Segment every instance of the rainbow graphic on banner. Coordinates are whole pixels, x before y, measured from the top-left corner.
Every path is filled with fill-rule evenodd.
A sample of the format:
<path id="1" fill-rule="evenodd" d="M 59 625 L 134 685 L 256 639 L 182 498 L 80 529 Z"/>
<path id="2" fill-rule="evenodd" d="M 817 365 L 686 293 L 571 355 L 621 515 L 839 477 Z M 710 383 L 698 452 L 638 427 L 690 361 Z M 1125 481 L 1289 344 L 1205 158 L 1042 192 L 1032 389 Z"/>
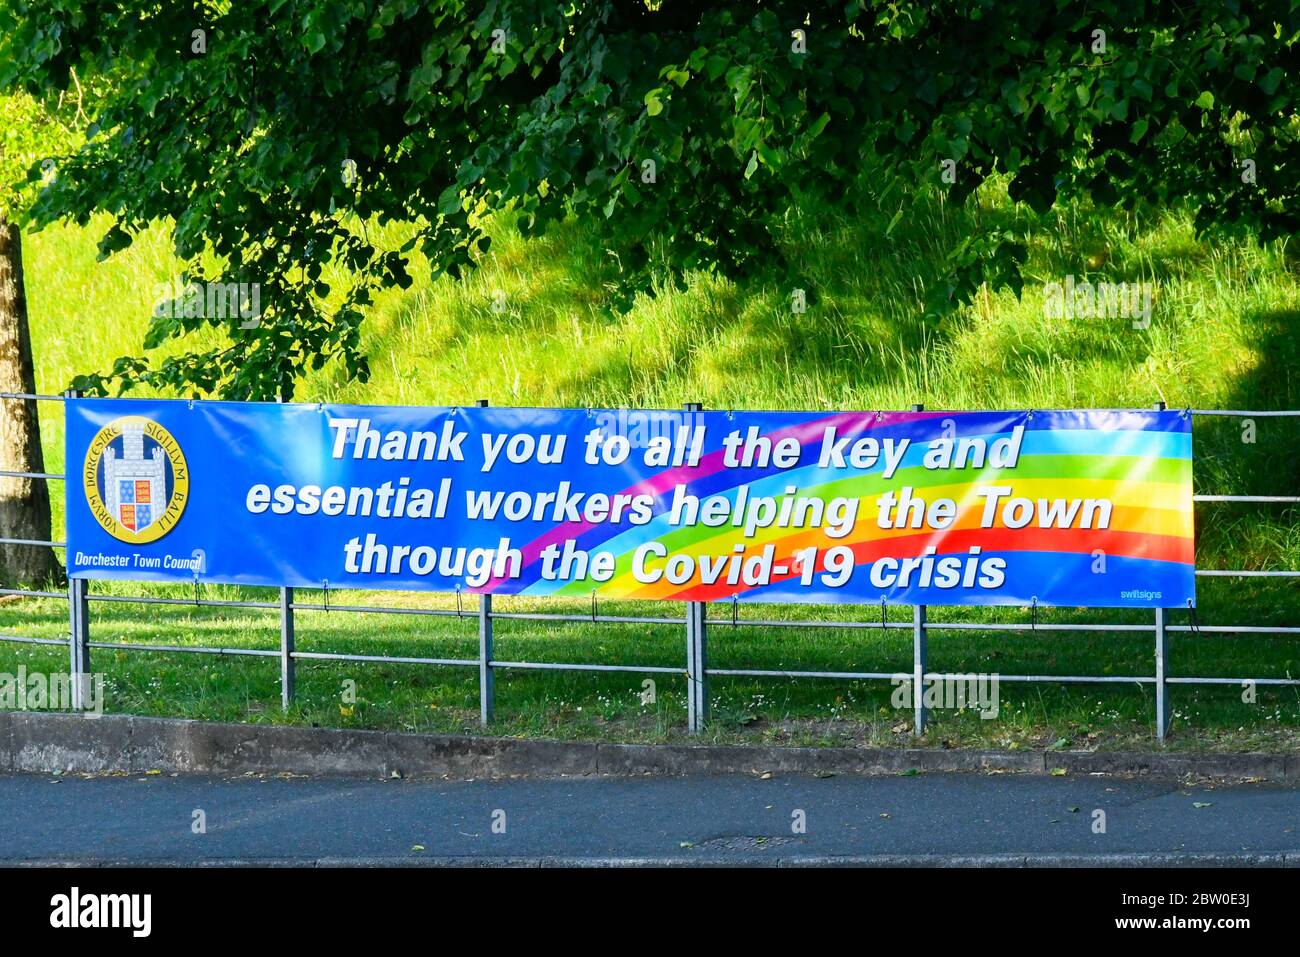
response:
<path id="1" fill-rule="evenodd" d="M 656 517 L 646 525 L 570 523 L 558 525 L 522 546 L 524 575 L 493 581 L 475 591 L 585 597 L 593 592 L 590 582 L 543 581 L 538 557 L 545 547 L 571 540 L 583 551 L 607 550 L 618 556 L 615 576 L 594 589 L 600 597 L 705 601 L 884 601 L 911 604 L 1028 604 L 1133 607 L 1180 607 L 1195 603 L 1191 419 L 1182 412 L 1086 410 L 1038 412 L 951 412 L 802 414 L 774 413 L 701 414 L 712 441 L 697 466 L 663 470 L 621 490 L 654 495 Z M 824 528 L 764 528 L 748 538 L 734 524 L 672 526 L 668 512 L 678 485 L 697 498 L 770 496 L 780 501 L 792 485 L 799 497 L 859 499 L 861 505 L 849 533 L 830 538 Z M 761 433 L 770 439 L 797 438 L 803 451 L 796 468 L 727 468 L 717 436 L 759 416 L 798 421 Z M 1018 459 L 1013 468 L 926 468 L 925 455 L 937 440 L 982 439 L 986 445 L 1011 436 L 1023 428 Z M 897 471 L 885 479 L 883 463 L 865 469 L 819 467 L 823 438 L 832 426 L 838 439 L 910 440 Z M 928 503 L 942 497 L 957 502 L 957 511 L 947 528 L 879 527 L 880 498 L 906 488 Z M 770 544 L 772 573 L 762 585 L 705 580 L 700 565 L 740 555 L 751 557 Z M 830 549 L 851 549 L 852 577 L 827 589 L 823 564 Z M 671 581 L 663 571 L 668 556 L 687 555 L 695 569 L 688 580 Z M 1093 527 L 1080 527 L 1089 501 L 1109 503 L 1109 520 Z M 1004 574 L 996 587 L 971 587 L 994 577 L 979 574 L 979 561 L 1003 562 Z M 960 565 L 958 585 L 938 583 L 936 568 L 946 558 Z M 635 575 L 638 550 L 652 541 L 661 546 Z M 998 487 L 990 526 L 980 525 L 989 504 L 989 487 Z M 1008 517 L 1003 510 L 1013 498 L 1030 502 Z M 1082 503 L 1069 523 L 1069 502 Z M 1066 503 L 1053 512 L 1053 499 Z"/>

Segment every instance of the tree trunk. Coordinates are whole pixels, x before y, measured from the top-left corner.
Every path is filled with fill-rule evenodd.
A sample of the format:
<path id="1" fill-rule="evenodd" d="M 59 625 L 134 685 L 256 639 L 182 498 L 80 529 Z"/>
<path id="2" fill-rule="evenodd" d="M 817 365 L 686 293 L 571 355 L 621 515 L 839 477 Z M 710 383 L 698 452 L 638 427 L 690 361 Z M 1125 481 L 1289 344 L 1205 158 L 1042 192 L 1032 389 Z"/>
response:
<path id="1" fill-rule="evenodd" d="M 35 382 L 22 267 L 21 235 L 17 226 L 0 217 L 0 392 L 35 393 Z M 0 538 L 51 540 L 51 506 L 47 480 L 0 477 Z M 0 471 L 45 472 L 36 403 L 32 400 L 0 399 Z M 45 546 L 0 544 L 0 586 L 10 588 L 25 585 L 39 586 L 62 579 L 62 570 L 51 547 Z"/>

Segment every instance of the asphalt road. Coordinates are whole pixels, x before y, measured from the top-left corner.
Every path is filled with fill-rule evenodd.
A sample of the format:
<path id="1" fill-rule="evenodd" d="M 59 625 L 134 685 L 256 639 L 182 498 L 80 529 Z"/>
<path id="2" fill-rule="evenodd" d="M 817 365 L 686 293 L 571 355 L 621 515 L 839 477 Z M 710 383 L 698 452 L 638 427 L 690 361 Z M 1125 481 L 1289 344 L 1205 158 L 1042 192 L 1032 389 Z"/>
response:
<path id="1" fill-rule="evenodd" d="M 238 862 L 319 863 L 756 862 L 791 864 L 820 862 L 1103 863 L 1300 863 L 1300 790 L 1266 783 L 1191 787 L 1162 780 L 984 774 L 926 774 L 908 777 L 666 777 L 485 781 L 452 781 L 104 776 L 0 775 L 0 862 L 161 863 Z M 1093 833 L 1098 811 L 1104 812 L 1105 833 Z M 194 833 L 200 809 L 207 831 Z"/>

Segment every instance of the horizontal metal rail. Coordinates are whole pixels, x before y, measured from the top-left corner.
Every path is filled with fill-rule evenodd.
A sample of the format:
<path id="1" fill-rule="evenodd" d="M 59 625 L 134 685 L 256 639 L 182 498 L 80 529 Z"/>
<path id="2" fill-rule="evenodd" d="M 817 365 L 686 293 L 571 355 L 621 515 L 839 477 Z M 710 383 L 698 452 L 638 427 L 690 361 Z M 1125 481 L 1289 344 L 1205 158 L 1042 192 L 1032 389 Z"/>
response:
<path id="1" fill-rule="evenodd" d="M 1183 410 L 1187 414 L 1199 416 L 1244 417 L 1300 417 L 1300 410 L 1234 410 L 1212 409 L 1189 409 Z M 51 394 L 0 392 L 0 399 L 22 399 L 44 401 L 65 401 L 68 397 L 62 394 Z M 1096 411 L 1114 411 L 1118 412 L 1135 411 L 1151 411 L 1147 408 L 1115 408 L 1111 409 L 1100 409 Z M 956 411 L 954 410 L 935 410 L 939 411 Z"/>
<path id="2" fill-rule="evenodd" d="M 40 591 L 24 589 L 0 588 L 0 596 L 12 596 L 54 598 L 68 600 L 68 596 L 66 592 L 60 592 Z"/>
<path id="3" fill-rule="evenodd" d="M 47 645 L 58 645 L 66 647 L 68 644 L 68 638 L 42 638 L 26 636 L 10 635 L 0 635 L 0 641 L 4 642 Z"/>
<path id="4" fill-rule="evenodd" d="M 896 680 L 900 678 L 912 680 L 912 671 L 901 668 L 894 672 L 843 672 L 754 669 L 718 669 L 710 667 L 706 669 L 707 675 L 755 677 L 773 677 L 848 680 Z M 1071 683 L 1154 683 L 1156 679 L 1150 676 L 1071 676 L 1049 675 L 1006 675 L 998 673 L 995 677 L 1000 681 L 1033 682 L 1041 681 Z M 924 675 L 924 680 L 961 680 L 973 677 L 971 672 L 958 673 L 936 672 L 927 671 Z"/>
<path id="5" fill-rule="evenodd" d="M 1157 679 L 1153 676 L 1077 676 L 1055 675 L 1008 675 L 1000 673 L 996 675 L 998 681 L 1023 682 L 1049 682 L 1091 684 L 1097 683 L 1116 684 L 1126 683 L 1155 684 Z M 959 680 L 972 678 L 972 673 L 935 673 L 927 672 L 925 677 L 929 679 L 948 680 Z"/>
<path id="6" fill-rule="evenodd" d="M 1226 570 L 1200 569 L 1195 572 L 1196 577 L 1236 577 L 1240 578 L 1255 577 L 1300 577 L 1300 571 L 1290 570 Z"/>
<path id="7" fill-rule="evenodd" d="M 1251 503 L 1300 503 L 1300 496 L 1233 495 L 1209 495 L 1197 494 L 1193 496 L 1193 502 L 1228 502 Z"/>
<path id="8" fill-rule="evenodd" d="M 1300 410 L 1233 410 L 1211 409 L 1186 409 L 1186 414 L 1198 416 L 1245 417 L 1300 417 Z M 0 399 L 32 400 L 39 401 L 65 401 L 68 397 L 61 394 L 52 394 L 0 392 Z M 1115 408 L 1101 411 L 1150 411 L 1146 408 Z M 938 410 L 942 411 L 956 411 L 954 410 Z"/>
<path id="9" fill-rule="evenodd" d="M 0 470 L 0 477 L 17 478 L 31 478 L 55 480 L 66 480 L 66 475 L 62 473 L 28 472 L 20 471 Z"/>
<path id="10" fill-rule="evenodd" d="M 229 655 L 235 656 L 280 657 L 280 651 L 276 650 L 249 649 L 203 646 L 185 646 L 127 642 L 103 642 L 89 641 L 87 646 L 94 648 L 139 651 L 211 654 L 220 656 Z"/>
<path id="11" fill-rule="evenodd" d="M 686 619 L 682 617 L 632 616 L 565 614 L 553 613 L 502 613 L 493 611 L 489 614 L 492 619 L 576 622 L 623 624 L 663 624 L 676 625 L 685 624 Z"/>
<path id="12" fill-rule="evenodd" d="M 1141 624 L 1101 623 L 975 623 L 927 621 L 926 627 L 932 630 L 985 631 L 1104 632 L 1152 632 L 1155 625 Z"/>
<path id="13" fill-rule="evenodd" d="M 1233 685 L 1239 687 L 1247 682 L 1258 685 L 1289 686 L 1300 686 L 1300 679 L 1262 678 L 1221 678 L 1179 677 L 1166 677 L 1166 682 L 1172 684 L 1201 685 Z"/>
<path id="14" fill-rule="evenodd" d="M 515 669 L 604 672 L 684 674 L 684 667 L 615 665 L 572 663 L 503 661 L 493 660 L 488 662 L 488 666 L 493 669 Z M 473 664 L 480 664 L 477 660 Z"/>
<path id="15" fill-rule="evenodd" d="M 462 613 L 452 609 L 433 609 L 398 606 L 377 606 L 309 604 L 294 602 L 288 606 L 295 610 L 330 612 L 377 613 L 447 617 L 477 618 L 477 610 L 468 610 Z M 281 606 L 277 604 L 272 605 L 277 608 Z"/>
<path id="16" fill-rule="evenodd" d="M 1300 410 L 1262 411 L 1230 410 L 1206 410 L 1194 409 L 1190 411 L 1192 415 L 1209 416 L 1240 417 L 1300 417 Z"/>
<path id="17" fill-rule="evenodd" d="M 276 602 L 267 602 L 232 600 L 167 598 L 129 595 L 125 596 L 92 593 L 85 597 L 90 601 L 154 605 L 166 605 L 212 607 L 228 607 L 269 610 L 278 610 L 281 606 Z"/>
<path id="18" fill-rule="evenodd" d="M 288 655 L 294 659 L 329 660 L 394 663 L 477 667 L 479 663 L 477 659 L 456 659 L 354 654 L 292 651 Z"/>
<path id="19" fill-rule="evenodd" d="M 1290 626 L 1257 626 L 1245 625 L 1241 626 L 1225 625 L 1198 625 L 1184 624 L 1180 625 L 1167 625 L 1166 630 L 1171 632 L 1230 634 L 1271 634 L 1282 635 L 1295 634 L 1300 635 L 1300 627 Z"/>
<path id="20" fill-rule="evenodd" d="M 912 623 L 894 620 L 883 622 L 879 620 L 838 620 L 818 621 L 799 619 L 782 620 L 778 619 L 748 619 L 740 617 L 730 618 L 724 616 L 706 618 L 709 624 L 725 627 L 733 625 L 740 627 L 789 627 L 819 629 L 857 629 L 878 630 L 887 629 L 912 630 Z"/>
<path id="21" fill-rule="evenodd" d="M 852 680 L 890 680 L 904 674 L 910 679 L 911 673 L 901 669 L 896 672 L 844 672 L 756 669 L 732 669 L 707 667 L 704 672 L 708 675 L 715 676 L 810 678 Z"/>

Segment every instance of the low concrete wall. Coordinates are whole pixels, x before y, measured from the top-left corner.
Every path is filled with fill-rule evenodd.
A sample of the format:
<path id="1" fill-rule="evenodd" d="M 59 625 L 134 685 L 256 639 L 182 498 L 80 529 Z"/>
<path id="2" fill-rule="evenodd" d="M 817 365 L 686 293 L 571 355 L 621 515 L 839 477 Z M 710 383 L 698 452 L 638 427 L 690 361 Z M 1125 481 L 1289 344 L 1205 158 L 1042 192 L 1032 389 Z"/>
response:
<path id="1" fill-rule="evenodd" d="M 1046 774 L 1062 768 L 1070 774 L 1115 773 L 1300 781 L 1300 756 L 1244 753 L 1011 751 L 1006 752 L 909 748 L 811 748 L 775 746 L 633 745 L 490 737 L 419 734 L 211 722 L 112 715 L 97 718 L 42 712 L 0 712 L 0 771 L 49 772 L 148 771 L 227 774 L 248 772 L 356 776 L 438 776 L 483 778 L 512 776 L 773 773 L 887 774 L 908 771 L 997 771 Z"/>

